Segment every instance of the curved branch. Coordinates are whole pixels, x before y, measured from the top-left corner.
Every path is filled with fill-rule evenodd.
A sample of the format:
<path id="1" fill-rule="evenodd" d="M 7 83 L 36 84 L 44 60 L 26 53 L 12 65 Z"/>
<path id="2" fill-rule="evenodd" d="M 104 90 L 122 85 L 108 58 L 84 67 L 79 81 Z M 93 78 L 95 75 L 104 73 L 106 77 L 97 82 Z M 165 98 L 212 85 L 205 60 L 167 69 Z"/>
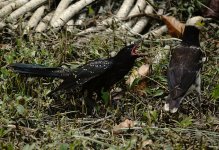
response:
<path id="1" fill-rule="evenodd" d="M 38 32 L 42 32 L 46 30 L 52 17 L 54 13 L 54 11 L 53 11 L 49 13 L 42 19 L 42 21 L 37 25 L 39 26 L 37 26 L 35 31 Z"/>
<path id="2" fill-rule="evenodd" d="M 135 1 L 136 0 L 124 0 L 121 7 L 120 8 L 116 15 L 118 18 L 122 18 L 127 16 L 131 9 Z"/>
<path id="3" fill-rule="evenodd" d="M 18 17 L 19 19 L 19 16 L 23 15 L 27 12 L 32 10 L 42 5 L 48 1 L 46 0 L 31 0 L 31 1 L 27 3 L 18 9 L 11 13 L 9 17 L 8 18 L 9 21 L 16 20 Z"/>
<path id="4" fill-rule="evenodd" d="M 58 18 L 53 24 L 50 25 L 55 28 L 57 27 L 60 27 L 64 25 L 66 23 L 76 14 L 82 9 L 86 6 L 90 4 L 96 0 L 81 0 L 69 6 Z"/>
<path id="5" fill-rule="evenodd" d="M 54 24 L 55 22 L 63 11 L 71 4 L 72 1 L 73 3 L 73 0 L 61 0 L 55 11 L 53 16 L 50 22 L 50 25 Z"/>
<path id="6" fill-rule="evenodd" d="M 0 10 L 0 18 L 5 16 L 9 14 L 14 10 L 20 7 L 29 1 L 30 0 L 18 0 L 13 2 L 12 2 L 5 6 Z"/>
<path id="7" fill-rule="evenodd" d="M 133 27 L 132 30 L 132 32 L 137 33 L 141 33 L 147 25 L 149 20 L 149 18 L 145 17 L 144 17 L 139 20 L 137 22 Z M 148 5 L 145 9 L 145 13 L 148 14 L 154 13 L 153 12 L 153 7 L 150 5 Z"/>
<path id="8" fill-rule="evenodd" d="M 27 27 L 25 28 L 30 29 L 35 28 L 43 16 L 44 14 L 44 12 L 46 8 L 46 6 L 42 6 L 38 8 L 33 14 L 28 22 Z"/>

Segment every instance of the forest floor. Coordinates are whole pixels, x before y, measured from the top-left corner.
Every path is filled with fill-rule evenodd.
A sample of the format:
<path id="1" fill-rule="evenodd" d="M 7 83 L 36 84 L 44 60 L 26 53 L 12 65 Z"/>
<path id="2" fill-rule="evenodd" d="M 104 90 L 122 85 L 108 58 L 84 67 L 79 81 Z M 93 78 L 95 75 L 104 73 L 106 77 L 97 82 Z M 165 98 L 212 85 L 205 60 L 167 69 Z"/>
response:
<path id="1" fill-rule="evenodd" d="M 139 90 L 139 86 L 137 82 L 130 86 L 125 83 L 128 75 L 122 81 L 115 85 L 111 93 L 111 104 L 106 106 L 101 103 L 96 109 L 95 115 L 87 115 L 82 112 L 83 108 L 82 103 L 83 97 L 75 99 L 70 95 L 61 95 L 57 101 L 46 95 L 59 84 L 61 80 L 55 79 L 26 77 L 18 75 L 7 69 L 7 66 L 12 63 L 18 62 L 40 64 L 48 66 L 58 66 L 71 64 L 73 68 L 95 59 L 108 57 L 124 46 L 124 41 L 116 34 L 95 34 L 89 37 L 79 37 L 64 31 L 57 34 L 34 36 L 30 35 L 22 36 L 17 32 L 10 36 L 3 33 L 0 45 L 0 94 L 0 149 L 58 149 L 62 150 L 71 149 L 159 149 L 219 149 L 219 104 L 216 96 L 219 83 L 219 45 L 218 41 L 219 33 L 219 28 L 206 27 L 201 36 L 201 46 L 206 54 L 207 59 L 202 70 L 202 88 L 201 111 L 199 108 L 199 103 L 195 94 L 190 94 L 182 103 L 178 112 L 174 114 L 168 113 L 163 111 L 163 106 L 168 92 L 167 88 L 166 71 L 168 65 L 169 55 L 169 51 L 168 47 L 173 47 L 179 42 L 172 40 L 170 36 L 165 35 L 156 40 L 145 40 L 140 47 L 140 51 L 146 53 L 147 57 L 137 60 L 134 68 L 137 68 L 143 64 L 150 64 L 151 68 L 150 74 L 144 80 L 144 88 Z M 55 113 L 50 107 L 56 107 L 56 103 L 61 104 L 64 108 L 57 108 Z M 127 42 L 131 41 L 127 34 Z"/>

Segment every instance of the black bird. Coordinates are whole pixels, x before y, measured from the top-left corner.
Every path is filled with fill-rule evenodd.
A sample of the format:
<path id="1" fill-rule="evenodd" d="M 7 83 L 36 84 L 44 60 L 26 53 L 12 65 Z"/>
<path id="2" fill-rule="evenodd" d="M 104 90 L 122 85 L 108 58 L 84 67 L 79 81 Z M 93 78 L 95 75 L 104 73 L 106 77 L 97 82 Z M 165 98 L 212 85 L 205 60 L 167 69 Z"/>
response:
<path id="1" fill-rule="evenodd" d="M 169 90 L 169 95 L 164 106 L 164 110 L 166 111 L 170 111 L 171 113 L 175 113 L 178 109 L 183 98 L 188 94 L 195 88 L 199 96 L 198 95 L 199 103 L 200 103 L 201 90 L 200 85 L 201 81 L 200 76 L 200 72 L 202 67 L 204 55 L 200 47 L 199 36 L 200 29 L 204 26 L 205 17 L 197 16 L 187 20 L 181 44 L 179 45 L 171 51 L 171 56 L 168 69 L 167 72 L 168 86 Z"/>
<path id="2" fill-rule="evenodd" d="M 135 60 L 139 57 L 144 56 L 143 54 L 138 54 L 137 52 L 138 44 L 132 44 L 121 49 L 116 56 L 106 59 L 98 59 L 87 63 L 73 70 L 60 67 L 47 67 L 39 65 L 29 64 L 15 63 L 8 66 L 14 71 L 14 72 L 31 76 L 45 77 L 60 78 L 64 80 L 55 90 L 51 91 L 50 96 L 58 91 L 64 91 L 71 92 L 76 90 L 81 92 L 88 91 L 89 94 L 95 92 L 99 95 L 102 89 L 109 90 L 111 86 L 120 80 L 130 71 L 134 64 Z"/>

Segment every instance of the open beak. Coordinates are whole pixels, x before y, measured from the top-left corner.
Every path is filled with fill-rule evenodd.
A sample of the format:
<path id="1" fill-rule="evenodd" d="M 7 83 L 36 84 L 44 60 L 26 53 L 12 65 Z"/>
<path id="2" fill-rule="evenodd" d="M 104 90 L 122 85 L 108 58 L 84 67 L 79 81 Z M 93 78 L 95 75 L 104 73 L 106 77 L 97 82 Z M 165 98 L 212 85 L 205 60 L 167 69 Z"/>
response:
<path id="1" fill-rule="evenodd" d="M 134 47 L 132 49 L 131 54 L 134 56 L 141 57 L 146 56 L 146 54 L 140 53 L 136 50 L 139 48 L 142 41 L 143 40 L 138 40 L 140 41 L 135 42 Z"/>

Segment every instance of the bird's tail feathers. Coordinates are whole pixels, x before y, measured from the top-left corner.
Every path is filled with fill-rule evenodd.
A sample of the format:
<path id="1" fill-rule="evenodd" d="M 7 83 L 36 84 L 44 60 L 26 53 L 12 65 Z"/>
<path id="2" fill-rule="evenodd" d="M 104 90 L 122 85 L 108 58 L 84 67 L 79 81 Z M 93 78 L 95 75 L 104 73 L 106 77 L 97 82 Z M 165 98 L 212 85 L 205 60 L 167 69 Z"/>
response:
<path id="1" fill-rule="evenodd" d="M 52 77 L 61 78 L 65 78 L 70 76 L 70 72 L 67 70 L 60 67 L 46 67 L 41 65 L 33 64 L 14 63 L 14 64 L 9 65 L 8 68 L 9 68 L 15 72 L 17 73 L 24 74 L 31 76 L 42 77 Z"/>
<path id="2" fill-rule="evenodd" d="M 167 100 L 164 106 L 164 110 L 167 111 L 171 112 L 172 113 L 178 112 L 177 111 L 180 105 L 182 97 L 181 97 L 177 99 L 172 99 L 168 96 Z"/>

